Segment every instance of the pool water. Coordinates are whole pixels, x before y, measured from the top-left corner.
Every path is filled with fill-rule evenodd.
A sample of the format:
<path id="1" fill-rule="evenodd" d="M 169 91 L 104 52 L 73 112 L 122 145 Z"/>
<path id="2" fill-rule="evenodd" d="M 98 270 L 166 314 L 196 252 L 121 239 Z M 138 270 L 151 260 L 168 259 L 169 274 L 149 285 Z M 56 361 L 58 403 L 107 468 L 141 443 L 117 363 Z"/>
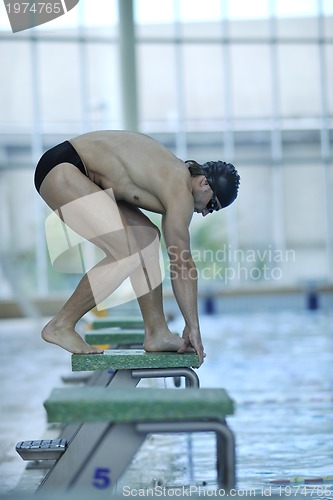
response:
<path id="1" fill-rule="evenodd" d="M 201 387 L 224 387 L 237 404 L 235 414 L 227 419 L 235 434 L 237 455 L 237 490 L 241 495 L 260 494 L 265 491 L 267 497 L 274 493 L 283 496 L 307 495 L 313 498 L 333 498 L 333 314 L 274 312 L 266 313 L 213 316 L 202 316 L 201 321 L 202 335 L 207 356 L 204 364 L 198 371 Z M 190 439 L 185 435 L 174 435 L 152 436 L 141 450 L 119 486 L 130 484 L 143 488 L 158 484 L 169 488 L 187 485 L 202 485 L 206 488 L 216 488 L 214 436 L 208 433 L 192 435 Z M 183 322 L 174 321 L 171 328 L 179 331 Z"/>

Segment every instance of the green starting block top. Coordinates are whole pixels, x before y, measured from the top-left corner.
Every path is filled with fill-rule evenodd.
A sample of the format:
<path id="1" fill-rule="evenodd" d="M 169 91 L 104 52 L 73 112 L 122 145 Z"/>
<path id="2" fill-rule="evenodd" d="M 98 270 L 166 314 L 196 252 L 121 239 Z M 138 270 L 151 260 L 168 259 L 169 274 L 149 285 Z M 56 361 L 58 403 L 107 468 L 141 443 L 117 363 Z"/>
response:
<path id="1" fill-rule="evenodd" d="M 233 414 L 234 408 L 233 402 L 224 389 L 215 388 L 211 389 L 169 389 L 171 390 L 144 388 L 139 389 L 129 388 L 125 390 L 121 389 L 100 387 L 95 386 L 72 389 L 54 389 L 49 398 L 44 404 L 46 409 L 49 422 L 61 422 L 66 423 L 83 422 L 132 422 L 178 420 L 192 420 L 204 418 L 217 419 L 221 420 L 227 415 Z"/>
<path id="2" fill-rule="evenodd" d="M 153 368 L 182 368 L 187 367 L 199 368 L 199 363 L 197 354 L 191 353 L 180 354 L 176 352 L 147 352 L 143 350 L 123 349 L 125 350 L 107 350 L 102 354 L 72 354 L 72 371 L 85 371 L 108 370 L 112 369 L 119 370 Z"/>
<path id="3" fill-rule="evenodd" d="M 141 329 L 129 329 L 117 330 L 113 331 L 109 329 L 96 329 L 98 330 L 90 331 L 85 333 L 85 340 L 88 344 L 93 345 L 108 345 L 117 344 L 115 345 L 143 344 L 144 338 L 144 331 Z"/>
<path id="4" fill-rule="evenodd" d="M 139 316 L 131 317 L 125 317 L 121 316 L 117 317 L 113 316 L 115 317 L 110 317 L 96 318 L 92 320 L 91 325 L 92 330 L 104 328 L 122 328 L 135 329 L 139 328 L 143 329 L 144 325 L 143 318 Z"/>

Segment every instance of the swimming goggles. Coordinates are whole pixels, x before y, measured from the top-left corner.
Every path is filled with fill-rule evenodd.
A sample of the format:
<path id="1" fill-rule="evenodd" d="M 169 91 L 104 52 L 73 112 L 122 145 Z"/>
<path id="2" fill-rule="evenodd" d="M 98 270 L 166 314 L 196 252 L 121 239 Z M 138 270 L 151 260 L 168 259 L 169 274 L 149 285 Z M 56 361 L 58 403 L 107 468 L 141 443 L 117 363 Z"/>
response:
<path id="1" fill-rule="evenodd" d="M 215 193 L 213 193 L 213 195 L 211 199 L 207 204 L 206 207 L 209 211 L 209 213 L 213 213 L 215 211 L 219 211 L 221 207 L 219 204 Z"/>

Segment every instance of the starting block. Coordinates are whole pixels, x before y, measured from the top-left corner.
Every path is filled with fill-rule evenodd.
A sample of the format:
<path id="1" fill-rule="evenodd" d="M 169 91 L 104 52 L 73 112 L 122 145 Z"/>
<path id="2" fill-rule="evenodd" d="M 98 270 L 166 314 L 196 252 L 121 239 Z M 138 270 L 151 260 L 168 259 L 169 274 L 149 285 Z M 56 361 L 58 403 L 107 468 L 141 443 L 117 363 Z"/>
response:
<path id="1" fill-rule="evenodd" d="M 91 385 L 104 385 L 106 386 L 110 384 L 114 387 L 135 387 L 141 379 L 148 378 L 185 377 L 186 387 L 199 387 L 199 380 L 197 375 L 192 368 L 199 368 L 199 363 L 197 354 L 187 353 L 181 354 L 174 352 L 147 352 L 143 350 L 127 349 L 119 349 L 117 350 L 107 350 L 102 354 L 91 355 L 79 354 L 72 354 L 72 372 L 78 372 L 91 371 L 97 374 L 91 378 Z"/>
<path id="2" fill-rule="evenodd" d="M 111 348 L 115 349 L 129 347 L 142 347 L 144 340 L 144 331 L 141 329 L 121 329 L 113 330 L 109 328 L 102 328 L 95 330 L 91 331 L 87 331 L 84 336 L 85 340 L 89 345 L 113 347 Z"/>
<path id="3" fill-rule="evenodd" d="M 129 329 L 139 329 L 144 330 L 144 323 L 143 318 L 139 316 L 129 317 L 128 318 L 121 316 L 115 316 L 113 317 L 101 317 L 93 318 L 90 323 L 90 329 L 92 330 L 110 328 L 115 328 L 120 329 L 118 328 Z"/>
<path id="4" fill-rule="evenodd" d="M 102 354 L 90 355 L 72 354 L 72 372 L 92 372 L 86 384 L 85 388 L 98 387 L 108 387 L 126 389 L 125 394 L 128 388 L 135 388 L 141 379 L 150 378 L 184 378 L 186 388 L 199 388 L 199 379 L 192 367 L 199 367 L 198 356 L 191 353 L 179 354 L 174 352 L 148 353 L 143 350 L 112 350 L 106 351 Z M 53 460 L 55 455 L 57 456 L 65 450 L 64 445 L 59 449 L 57 440 L 51 443 L 33 441 L 22 441 L 16 445 L 16 450 L 24 460 Z M 81 424 L 69 423 L 62 431 L 62 439 L 68 442 L 75 435 L 82 424 L 81 420 Z M 39 451 L 42 446 L 43 452 Z M 78 387 L 75 391 L 82 389 Z"/>
<path id="5" fill-rule="evenodd" d="M 16 450 L 21 456 L 25 460 L 55 460 L 59 458 L 61 454 L 65 451 L 68 442 L 64 439 L 54 439 L 52 440 L 45 440 L 23 441 L 19 442 L 16 446 Z"/>
<path id="6" fill-rule="evenodd" d="M 86 388 L 98 386 L 126 389 L 136 387 L 142 378 L 173 378 L 177 380 L 184 377 L 186 388 L 199 388 L 199 379 L 192 367 L 199 367 L 198 356 L 191 353 L 179 354 L 174 352 L 148 353 L 143 350 L 108 350 L 102 354 L 90 355 L 72 354 L 72 372 L 91 372 L 86 384 Z M 17 444 L 16 450 L 24 460 L 52 460 L 54 453 L 59 453 L 59 449 L 55 449 L 57 442 L 47 445 L 43 443 L 43 452 L 37 451 L 36 446 L 31 444 L 38 441 L 24 441 Z M 62 436 L 66 441 L 70 440 L 79 428 L 77 424 L 69 424 L 63 429 Z"/>
<path id="7" fill-rule="evenodd" d="M 91 331 L 87 331 L 84 335 L 85 341 L 90 345 L 96 346 L 106 350 L 111 349 L 117 349 L 124 348 L 129 349 L 142 348 L 144 340 L 144 331 L 141 329 L 99 329 Z M 87 383 L 90 378 L 90 374 L 72 373 L 61 378 L 66 383 Z"/>
<path id="8" fill-rule="evenodd" d="M 152 433 L 179 433 L 214 432 L 216 436 L 217 469 L 217 481 L 219 486 L 229 490 L 235 486 L 235 446 L 233 433 L 226 424 L 225 417 L 233 413 L 234 409 L 233 402 L 224 389 L 193 389 L 189 390 L 139 389 L 130 388 L 125 390 L 109 387 L 86 387 L 75 389 L 55 389 L 48 400 L 44 403 L 47 413 L 49 422 L 60 422 L 70 424 L 77 422 L 84 422 L 72 438 L 67 442 L 65 451 L 59 457 L 41 484 L 36 493 L 56 491 L 58 494 L 69 490 L 79 490 L 94 493 L 102 489 L 110 492 L 130 464 L 134 456 L 148 435 Z"/>

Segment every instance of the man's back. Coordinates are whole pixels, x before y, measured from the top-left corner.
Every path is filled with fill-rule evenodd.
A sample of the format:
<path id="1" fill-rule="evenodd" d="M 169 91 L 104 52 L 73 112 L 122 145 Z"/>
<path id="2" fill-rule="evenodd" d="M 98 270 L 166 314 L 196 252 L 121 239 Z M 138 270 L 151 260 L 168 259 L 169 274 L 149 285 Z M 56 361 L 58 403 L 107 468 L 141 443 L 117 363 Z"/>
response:
<path id="1" fill-rule="evenodd" d="M 190 194 L 190 176 L 185 164 L 162 145 L 150 137 L 142 134 L 124 131 L 98 131 L 79 136 L 70 141 L 82 159 L 87 169 L 90 179 L 102 189 L 112 188 L 117 201 L 125 201 L 133 205 L 159 213 L 165 213 L 166 207 L 170 201 L 170 197 L 175 195 L 175 189 L 182 189 L 185 196 Z"/>

